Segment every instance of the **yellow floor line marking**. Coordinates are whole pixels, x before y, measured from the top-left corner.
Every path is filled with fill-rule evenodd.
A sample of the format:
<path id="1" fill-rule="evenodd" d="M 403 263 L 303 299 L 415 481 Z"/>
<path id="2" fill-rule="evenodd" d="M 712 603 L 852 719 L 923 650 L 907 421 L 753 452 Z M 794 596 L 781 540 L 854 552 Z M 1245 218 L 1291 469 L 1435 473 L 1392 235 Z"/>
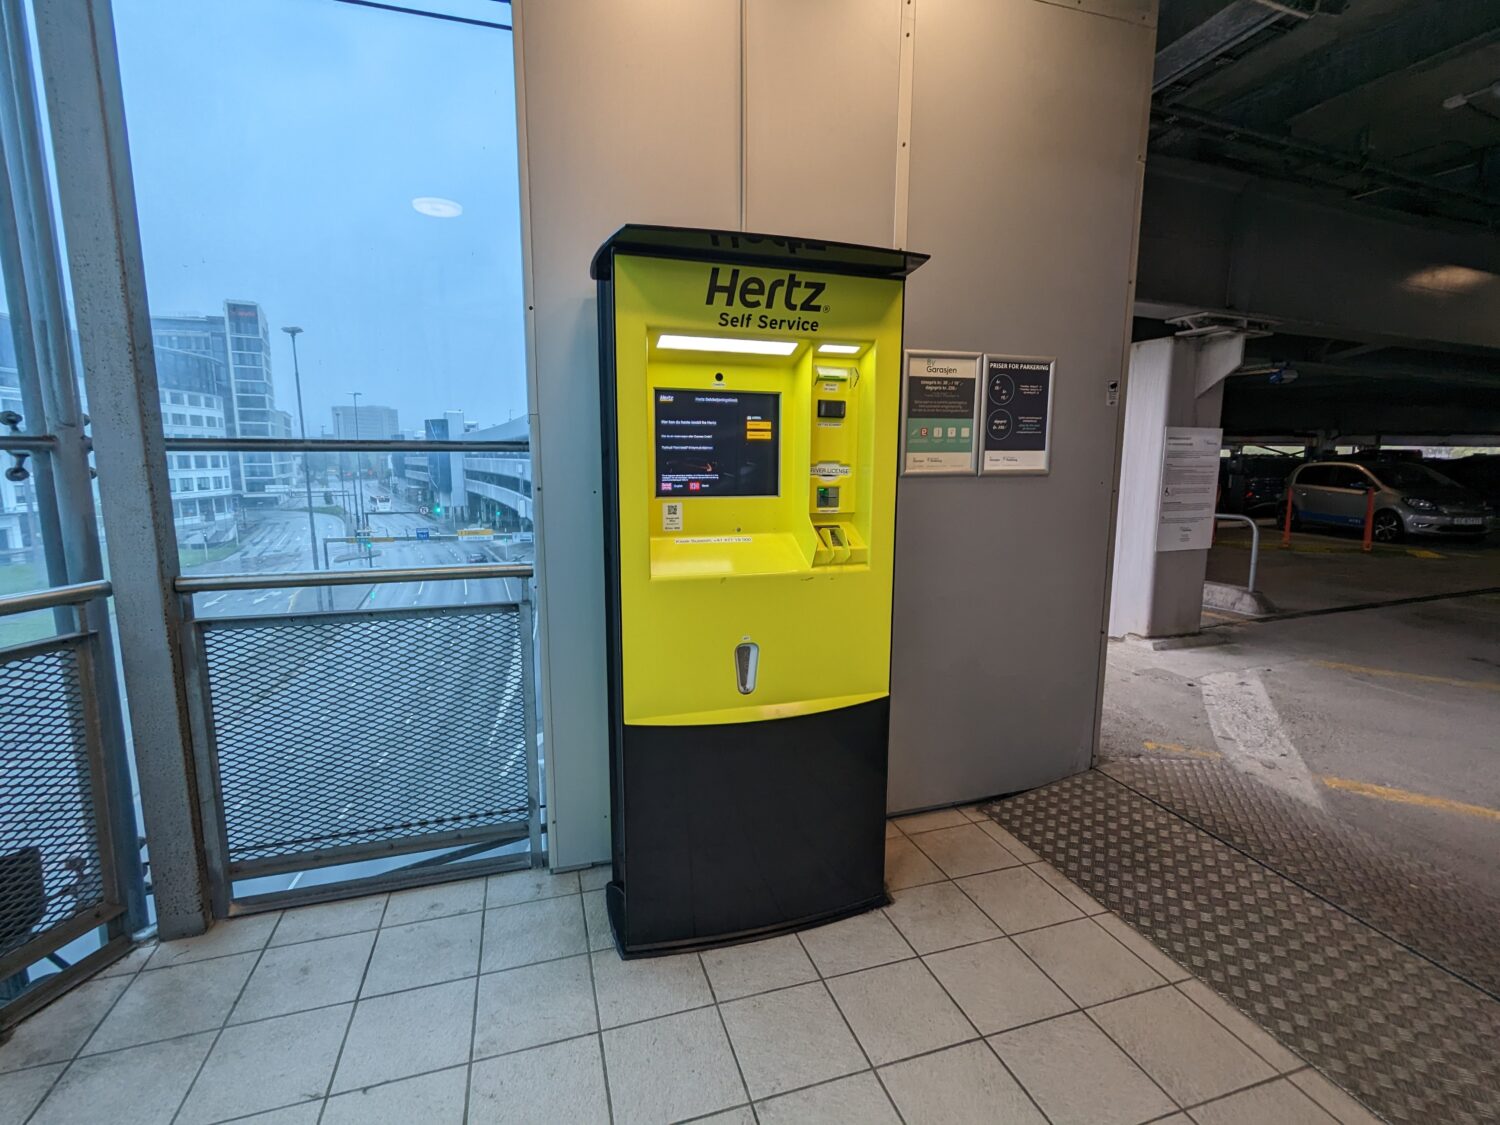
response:
<path id="1" fill-rule="evenodd" d="M 1446 557 L 1437 552 L 1425 549 L 1408 549 L 1407 553 L 1413 557 L 1421 559 L 1441 559 Z"/>
<path id="2" fill-rule="evenodd" d="M 1235 615 L 1204 609 L 1201 611 L 1203 616 L 1229 621 L 1237 621 L 1241 619 Z"/>
<path id="3" fill-rule="evenodd" d="M 1331 776 L 1322 776 L 1321 781 L 1330 788 L 1376 799 L 1397 803 L 1407 804 L 1470 816 L 1475 816 L 1500 822 L 1500 810 L 1407 791 L 1400 789 Z"/>
<path id="4" fill-rule="evenodd" d="M 1162 751 L 1211 760 L 1220 760 L 1223 756 L 1220 752 L 1193 748 L 1173 743 L 1163 743 L 1147 740 L 1142 743 L 1143 748 L 1149 751 Z"/>
<path id="5" fill-rule="evenodd" d="M 1320 660 L 1311 662 L 1316 666 L 1338 671 L 1381 677 L 1403 679 L 1419 682 L 1437 684 L 1490 691 L 1500 691 L 1500 682 L 1470 680 L 1422 674 L 1364 666 L 1341 662 Z"/>

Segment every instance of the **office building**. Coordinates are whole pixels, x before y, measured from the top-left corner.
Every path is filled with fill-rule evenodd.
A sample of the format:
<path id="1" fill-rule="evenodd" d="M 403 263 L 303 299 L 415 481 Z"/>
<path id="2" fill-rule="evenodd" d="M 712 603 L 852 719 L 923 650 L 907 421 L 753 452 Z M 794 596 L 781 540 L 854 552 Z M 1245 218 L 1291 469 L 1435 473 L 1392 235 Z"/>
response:
<path id="1" fill-rule="evenodd" d="M 189 555 L 194 547 L 204 548 L 236 539 L 238 495 L 233 480 L 231 453 L 210 450 L 202 452 L 169 452 L 166 456 L 178 546 Z M 211 438 L 228 436 L 224 396 L 220 394 L 222 367 L 207 351 L 156 347 L 155 354 L 162 427 L 165 437 Z"/>
<path id="2" fill-rule="evenodd" d="M 153 339 L 156 349 L 205 355 L 214 363 L 214 391 L 223 403 L 224 435 L 246 437 L 289 437 L 295 435 L 288 415 L 276 408 L 269 347 L 269 327 L 260 305 L 250 300 L 226 300 L 223 315 L 169 315 L 152 317 Z M 248 507 L 276 506 L 292 486 L 295 474 L 295 459 L 292 454 L 251 452 L 228 455 L 233 489 Z"/>
<path id="3" fill-rule="evenodd" d="M 400 429 L 397 411 L 393 408 L 376 404 L 366 405 L 362 403 L 356 408 L 352 403 L 332 406 L 333 438 L 347 440 L 387 440 L 397 435 Z"/>

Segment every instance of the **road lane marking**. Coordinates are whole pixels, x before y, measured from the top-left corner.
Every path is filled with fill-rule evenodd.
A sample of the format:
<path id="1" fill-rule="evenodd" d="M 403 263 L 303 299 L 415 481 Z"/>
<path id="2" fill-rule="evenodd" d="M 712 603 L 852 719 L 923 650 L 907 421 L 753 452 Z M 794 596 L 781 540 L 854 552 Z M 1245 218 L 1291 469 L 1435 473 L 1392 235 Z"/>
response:
<path id="1" fill-rule="evenodd" d="M 1390 678 L 1405 679 L 1411 681 L 1491 691 L 1500 691 L 1500 682 L 1470 680 L 1400 671 L 1333 661 L 1318 660 L 1311 662 L 1316 666 L 1328 669 L 1356 674 Z"/>
<path id="2" fill-rule="evenodd" d="M 1411 556 L 1420 559 L 1441 559 L 1445 557 L 1437 552 L 1426 549 L 1408 549 L 1407 553 Z"/>
<path id="3" fill-rule="evenodd" d="M 1475 816 L 1500 822 L 1500 810 L 1380 785 L 1331 776 L 1323 776 L 1320 780 L 1329 788 L 1389 802 L 1407 804 L 1470 816 Z"/>
<path id="4" fill-rule="evenodd" d="M 1252 670 L 1215 672 L 1199 679 L 1204 706 L 1219 749 L 1230 764 L 1287 795 L 1318 808 L 1325 807 L 1323 793 L 1282 724 L 1275 706 L 1258 672 Z"/>
<path id="5" fill-rule="evenodd" d="M 1146 739 L 1142 744 L 1143 748 L 1149 751 L 1162 751 L 1210 760 L 1222 760 L 1223 754 L 1218 751 L 1199 749 L 1173 743 L 1161 743 Z"/>

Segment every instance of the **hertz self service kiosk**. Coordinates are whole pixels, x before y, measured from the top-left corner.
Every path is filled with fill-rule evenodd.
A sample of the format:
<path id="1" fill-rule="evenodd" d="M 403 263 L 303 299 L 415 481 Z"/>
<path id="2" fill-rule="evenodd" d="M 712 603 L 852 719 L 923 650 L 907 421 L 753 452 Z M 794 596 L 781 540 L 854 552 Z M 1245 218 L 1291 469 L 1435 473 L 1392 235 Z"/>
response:
<path id="1" fill-rule="evenodd" d="M 746 939 L 852 914 L 882 904 L 894 522 L 902 345 L 903 279 L 927 257 L 884 249 L 703 230 L 627 225 L 601 247 L 591 266 L 599 288 L 611 735 L 613 874 L 606 897 L 619 948 L 627 957 Z"/>

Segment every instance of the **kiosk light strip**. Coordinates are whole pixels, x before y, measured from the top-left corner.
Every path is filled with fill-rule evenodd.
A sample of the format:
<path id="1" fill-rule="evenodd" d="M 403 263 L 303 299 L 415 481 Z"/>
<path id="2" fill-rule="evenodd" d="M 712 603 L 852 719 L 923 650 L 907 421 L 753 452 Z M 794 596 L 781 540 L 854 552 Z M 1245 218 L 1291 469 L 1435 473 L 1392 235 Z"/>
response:
<path id="1" fill-rule="evenodd" d="M 657 345 L 660 349 L 717 352 L 726 352 L 784 356 L 791 355 L 799 345 L 799 341 L 789 340 L 713 337 L 675 334 L 663 334 L 658 338 Z"/>
<path id="2" fill-rule="evenodd" d="M 818 352 L 824 354 L 853 355 L 858 353 L 861 349 L 861 345 L 833 343 L 823 343 L 818 348 Z"/>

